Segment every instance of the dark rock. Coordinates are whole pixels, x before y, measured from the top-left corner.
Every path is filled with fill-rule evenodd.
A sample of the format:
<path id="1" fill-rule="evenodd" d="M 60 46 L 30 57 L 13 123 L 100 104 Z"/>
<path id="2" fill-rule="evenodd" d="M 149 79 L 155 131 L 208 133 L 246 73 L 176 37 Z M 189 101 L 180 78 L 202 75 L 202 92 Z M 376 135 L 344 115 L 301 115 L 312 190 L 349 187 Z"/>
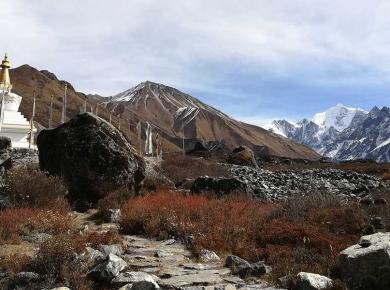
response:
<path id="1" fill-rule="evenodd" d="M 374 217 L 370 219 L 370 223 L 377 229 L 384 229 L 385 227 L 385 225 L 381 217 Z"/>
<path id="2" fill-rule="evenodd" d="M 12 146 L 11 139 L 7 137 L 3 136 L 0 136 L 0 166 L 6 168 L 4 169 L 9 169 L 7 168 L 11 167 L 11 156 Z"/>
<path id="3" fill-rule="evenodd" d="M 217 195 L 217 196 L 221 196 L 234 193 L 247 193 L 247 185 L 243 182 L 235 178 L 215 177 L 202 176 L 197 178 L 194 182 L 191 188 L 191 193 L 213 193 Z"/>
<path id="4" fill-rule="evenodd" d="M 374 200 L 374 204 L 377 205 L 387 205 L 387 200 L 383 198 L 378 198 Z"/>
<path id="5" fill-rule="evenodd" d="M 368 206 L 372 204 L 373 204 L 373 199 L 369 196 L 367 196 L 365 197 L 360 200 L 360 204 Z"/>
<path id="6" fill-rule="evenodd" d="M 362 235 L 369 235 L 373 234 L 377 232 L 376 228 L 372 225 L 369 225 L 363 230 Z"/>
<path id="7" fill-rule="evenodd" d="M 257 164 L 253 150 L 245 146 L 241 146 L 236 148 L 232 151 L 232 152 L 228 157 L 227 162 L 233 164 L 237 165 L 248 166 L 258 168 L 258 164 Z"/>
<path id="8" fill-rule="evenodd" d="M 233 255 L 229 255 L 226 259 L 225 263 L 226 267 L 230 268 L 232 272 L 232 274 L 237 275 L 237 274 L 241 276 L 247 276 L 251 274 L 252 270 L 251 264 L 247 261 L 237 256 Z"/>
<path id="9" fill-rule="evenodd" d="M 69 187 L 70 197 L 74 200 L 82 200 L 95 202 L 109 191 L 125 185 L 134 185 L 137 189 L 144 177 L 145 167 L 144 163 L 120 131 L 104 120 L 89 113 L 79 114 L 68 122 L 54 129 L 40 131 L 37 140 L 39 151 L 40 168 L 54 175 L 62 176 Z"/>
<path id="10" fill-rule="evenodd" d="M 272 268 L 264 263 L 263 261 L 258 261 L 260 262 L 253 263 L 250 265 L 251 267 L 252 272 L 251 273 L 252 275 L 259 276 L 263 275 L 272 271 Z"/>

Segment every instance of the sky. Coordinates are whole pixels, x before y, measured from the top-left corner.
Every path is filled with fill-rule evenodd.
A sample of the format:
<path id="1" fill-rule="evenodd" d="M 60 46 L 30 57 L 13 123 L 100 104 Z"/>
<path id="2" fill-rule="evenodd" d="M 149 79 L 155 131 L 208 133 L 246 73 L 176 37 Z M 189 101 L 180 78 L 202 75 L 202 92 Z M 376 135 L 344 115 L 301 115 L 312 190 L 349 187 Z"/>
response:
<path id="1" fill-rule="evenodd" d="M 190 94 L 240 120 L 262 125 L 273 119 L 295 120 L 313 115 L 339 103 L 368 110 L 374 106 L 390 106 L 390 13 L 390 0 L 207 0 L 55 0 L 0 0 L 0 53 L 7 52 L 14 67 L 24 64 L 51 71 L 61 79 L 69 81 L 79 91 L 107 96 L 114 95 L 147 80 L 169 85 Z"/>

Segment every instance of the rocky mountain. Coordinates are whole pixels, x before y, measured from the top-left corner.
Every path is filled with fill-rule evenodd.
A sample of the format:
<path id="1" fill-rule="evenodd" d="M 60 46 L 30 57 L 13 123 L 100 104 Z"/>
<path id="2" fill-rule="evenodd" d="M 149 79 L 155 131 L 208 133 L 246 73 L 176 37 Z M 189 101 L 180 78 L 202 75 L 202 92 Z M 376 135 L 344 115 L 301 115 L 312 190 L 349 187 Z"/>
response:
<path id="1" fill-rule="evenodd" d="M 166 139 L 180 147 L 184 133 L 185 144 L 189 150 L 193 141 L 211 142 L 219 141 L 230 150 L 240 145 L 245 145 L 257 151 L 266 150 L 269 154 L 294 158 L 318 159 L 319 155 L 307 147 L 267 131 L 262 128 L 240 122 L 231 118 L 231 117 L 191 96 L 171 87 L 147 81 L 114 96 L 105 102 L 106 107 L 134 124 L 140 120 L 150 123 L 157 132 Z"/>
<path id="2" fill-rule="evenodd" d="M 349 108 L 339 104 L 322 113 L 315 114 L 312 120 L 304 119 L 296 123 L 289 122 L 285 120 L 275 120 L 267 128 L 271 131 L 313 148 L 320 154 L 335 160 L 366 159 L 371 159 L 381 162 L 390 162 L 390 112 L 388 107 L 379 108 L 375 107 L 369 112 L 359 109 Z"/>
<path id="3" fill-rule="evenodd" d="M 180 151 L 182 147 L 182 140 L 184 135 L 186 149 L 189 150 L 198 141 L 205 143 L 218 143 L 220 147 L 230 150 L 239 145 L 245 145 L 255 150 L 265 152 L 269 154 L 294 158 L 318 159 L 319 155 L 309 148 L 255 126 L 236 121 L 220 111 L 199 101 L 189 95 L 167 86 L 150 82 L 141 83 L 135 87 L 109 98 L 104 98 L 98 95 L 87 95 L 76 91 L 72 85 L 65 81 L 58 79 L 56 75 L 46 70 L 38 70 L 28 65 L 24 65 L 9 71 L 13 85 L 13 91 L 23 97 L 21 111 L 27 118 L 31 119 L 33 94 L 36 94 L 36 116 L 35 121 L 44 127 L 48 127 L 49 117 L 49 107 L 51 96 L 53 96 L 53 126 L 58 126 L 61 120 L 62 100 L 65 84 L 67 84 L 67 119 L 72 118 L 84 109 L 85 103 L 88 111 L 95 111 L 99 103 L 98 115 L 109 121 L 111 113 L 112 123 L 123 131 L 128 137 L 136 148 L 139 148 L 136 130 L 136 125 L 140 120 L 151 124 L 155 132 L 159 133 L 163 140 L 163 146 L 166 151 Z"/>

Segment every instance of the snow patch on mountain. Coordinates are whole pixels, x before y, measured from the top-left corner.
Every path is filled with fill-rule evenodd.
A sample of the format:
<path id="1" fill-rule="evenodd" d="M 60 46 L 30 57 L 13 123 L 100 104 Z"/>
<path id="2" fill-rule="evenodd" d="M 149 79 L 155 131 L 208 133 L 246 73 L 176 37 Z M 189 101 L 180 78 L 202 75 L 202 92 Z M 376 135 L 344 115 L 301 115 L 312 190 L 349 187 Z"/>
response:
<path id="1" fill-rule="evenodd" d="M 380 109 L 376 106 L 369 112 L 356 108 L 350 108 L 339 104 L 330 108 L 324 112 L 315 114 L 311 120 L 305 119 L 295 123 L 284 120 L 275 120 L 266 128 L 269 130 L 312 148 L 322 155 L 330 158 L 334 160 L 367 159 L 374 159 L 380 162 L 390 162 L 390 110 L 387 106 Z"/>
<path id="2" fill-rule="evenodd" d="M 341 104 L 337 104 L 336 106 L 330 108 L 324 112 L 318 113 L 314 115 L 312 121 L 321 127 L 328 128 L 333 127 L 340 132 L 349 127 L 352 121 L 358 112 L 367 114 L 367 112 L 361 109 L 357 108 L 352 108 L 345 106 Z"/>

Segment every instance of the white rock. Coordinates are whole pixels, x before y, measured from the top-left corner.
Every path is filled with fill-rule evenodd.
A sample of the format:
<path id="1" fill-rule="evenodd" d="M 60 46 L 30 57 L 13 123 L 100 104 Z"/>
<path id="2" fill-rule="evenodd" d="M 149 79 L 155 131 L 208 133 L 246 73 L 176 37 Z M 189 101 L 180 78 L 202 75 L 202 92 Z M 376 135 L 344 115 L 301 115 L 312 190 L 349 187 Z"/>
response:
<path id="1" fill-rule="evenodd" d="M 199 255 L 200 260 L 204 262 L 213 262 L 220 261 L 220 257 L 214 252 L 206 249 L 201 249 Z"/>
<path id="2" fill-rule="evenodd" d="M 98 279 L 105 280 L 111 280 L 117 276 L 119 275 L 119 273 L 127 267 L 127 263 L 124 260 L 117 256 L 113 254 L 109 254 L 104 262 L 98 265 L 89 272 L 88 275 L 90 275 Z"/>
<path id="3" fill-rule="evenodd" d="M 121 273 L 116 277 L 112 280 L 112 283 L 133 283 L 143 281 L 147 281 L 155 284 L 156 289 L 159 288 L 159 287 L 155 280 L 156 280 L 153 276 L 147 273 L 143 272 L 128 271 L 130 272 L 125 272 Z"/>
<path id="4" fill-rule="evenodd" d="M 318 290 L 325 289 L 332 286 L 332 280 L 327 277 L 317 274 L 311 273 L 301 272 L 297 274 L 297 288 L 301 290 Z"/>

